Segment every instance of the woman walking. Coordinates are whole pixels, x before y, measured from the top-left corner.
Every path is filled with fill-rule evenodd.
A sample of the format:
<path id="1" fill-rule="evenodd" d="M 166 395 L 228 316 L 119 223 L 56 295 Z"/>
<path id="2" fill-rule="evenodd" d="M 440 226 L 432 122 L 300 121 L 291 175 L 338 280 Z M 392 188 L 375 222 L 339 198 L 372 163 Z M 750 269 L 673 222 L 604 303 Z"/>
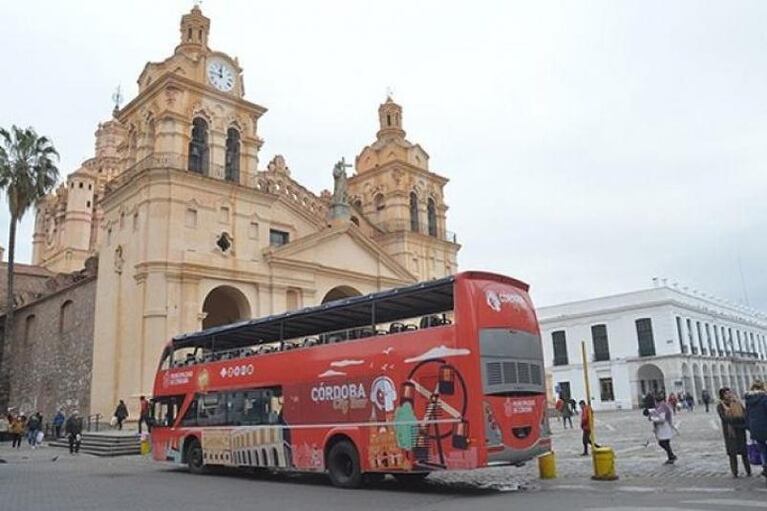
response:
<path id="1" fill-rule="evenodd" d="M 129 415 L 127 408 L 123 400 L 120 400 L 118 405 L 115 411 L 114 416 L 116 420 L 118 430 L 123 430 L 123 422 Z"/>
<path id="2" fill-rule="evenodd" d="M 719 394 L 720 402 L 717 406 L 717 411 L 722 423 L 722 428 L 725 444 L 727 454 L 729 458 L 730 466 L 733 477 L 737 478 L 739 476 L 738 469 L 738 462 L 737 457 L 741 456 L 745 471 L 747 476 L 751 476 L 751 467 L 747 456 L 746 437 L 746 411 L 734 393 L 729 388 L 725 387 L 719 390 Z"/>
<path id="3" fill-rule="evenodd" d="M 670 407 L 666 402 L 664 392 L 659 392 L 656 397 L 655 407 L 649 411 L 648 418 L 653 424 L 655 435 L 659 445 L 666 451 L 667 457 L 665 464 L 672 464 L 677 460 L 677 456 L 673 453 L 670 442 L 673 437 L 675 430 L 673 423 L 673 413 Z"/>
<path id="4" fill-rule="evenodd" d="M 13 417 L 10 423 L 10 428 L 9 428 L 12 438 L 12 448 L 17 448 L 17 449 L 21 447 L 22 439 L 26 426 L 26 417 L 22 414 L 19 416 Z"/>

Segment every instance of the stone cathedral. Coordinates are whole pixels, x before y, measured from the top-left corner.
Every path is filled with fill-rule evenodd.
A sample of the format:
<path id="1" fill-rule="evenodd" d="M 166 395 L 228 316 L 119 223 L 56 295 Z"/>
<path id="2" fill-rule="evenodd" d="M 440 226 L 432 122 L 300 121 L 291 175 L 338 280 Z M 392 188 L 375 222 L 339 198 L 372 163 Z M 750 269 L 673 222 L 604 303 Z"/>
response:
<path id="1" fill-rule="evenodd" d="M 18 306 L 13 345 L 3 346 L 4 404 L 51 415 L 56 406 L 110 416 L 119 398 L 127 401 L 134 417 L 139 394 L 150 394 L 161 348 L 176 334 L 453 274 L 459 245 L 447 229 L 443 188 L 449 180 L 429 170 L 429 154 L 405 137 L 402 108 L 389 97 L 379 106 L 376 139 L 360 151 L 347 182 L 345 208 L 335 209 L 330 191 L 316 194 L 298 183 L 281 154 L 262 164 L 259 120 L 268 110 L 244 97 L 243 71 L 237 59 L 208 47 L 210 22 L 196 6 L 181 19 L 179 43 L 170 58 L 146 65 L 138 78 L 138 95 L 96 129 L 95 155 L 67 177 L 65 183 L 37 205 L 32 266 L 20 266 Z M 55 371 L 73 372 L 73 364 L 82 376 L 74 382 Z M 327 169 L 330 183 L 333 162 L 318 162 L 318 167 Z"/>

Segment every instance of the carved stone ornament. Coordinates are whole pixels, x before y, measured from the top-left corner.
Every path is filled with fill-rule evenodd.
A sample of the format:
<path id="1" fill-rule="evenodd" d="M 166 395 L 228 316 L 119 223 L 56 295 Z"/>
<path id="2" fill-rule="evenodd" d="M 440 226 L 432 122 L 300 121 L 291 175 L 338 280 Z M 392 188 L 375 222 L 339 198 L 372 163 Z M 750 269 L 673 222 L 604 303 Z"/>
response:
<path id="1" fill-rule="evenodd" d="M 115 250 L 114 259 L 114 271 L 119 274 L 121 274 L 123 270 L 124 263 L 123 248 L 119 244 Z"/>
<path id="2" fill-rule="evenodd" d="M 285 160 L 283 156 L 278 154 L 271 160 L 267 166 L 267 171 L 272 172 L 284 174 L 290 176 L 290 171 L 286 164 Z"/>

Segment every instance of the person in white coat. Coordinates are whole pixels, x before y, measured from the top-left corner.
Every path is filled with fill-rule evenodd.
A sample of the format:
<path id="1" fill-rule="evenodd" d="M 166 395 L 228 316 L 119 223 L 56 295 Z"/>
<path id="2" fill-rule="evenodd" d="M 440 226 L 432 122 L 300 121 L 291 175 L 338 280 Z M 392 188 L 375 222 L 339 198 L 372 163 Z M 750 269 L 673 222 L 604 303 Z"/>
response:
<path id="1" fill-rule="evenodd" d="M 652 423 L 654 428 L 654 432 L 659 445 L 667 454 L 667 460 L 664 464 L 672 464 L 677 460 L 677 456 L 672 451 L 670 442 L 675 433 L 675 428 L 673 422 L 673 413 L 670 407 L 666 402 L 664 393 L 660 392 L 656 396 L 655 408 L 649 410 L 648 418 Z"/>

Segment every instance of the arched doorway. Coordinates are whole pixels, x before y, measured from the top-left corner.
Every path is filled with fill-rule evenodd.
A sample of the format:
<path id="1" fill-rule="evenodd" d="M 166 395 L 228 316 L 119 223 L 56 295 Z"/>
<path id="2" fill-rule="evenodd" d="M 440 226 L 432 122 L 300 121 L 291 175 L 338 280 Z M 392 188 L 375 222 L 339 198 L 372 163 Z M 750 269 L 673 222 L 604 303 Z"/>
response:
<path id="1" fill-rule="evenodd" d="M 342 285 L 333 288 L 327 292 L 323 299 L 321 303 L 327 303 L 333 301 L 355 296 L 360 296 L 362 293 L 350 286 Z"/>
<path id="2" fill-rule="evenodd" d="M 683 388 L 684 392 L 689 392 L 691 395 L 693 392 L 692 379 L 689 367 L 686 363 L 682 363 L 682 372 Z"/>
<path id="3" fill-rule="evenodd" d="M 641 396 L 645 396 L 648 393 L 656 393 L 660 391 L 666 392 L 663 372 L 659 367 L 653 364 L 643 364 L 637 371 L 637 379 L 639 383 L 639 389 Z"/>
<path id="4" fill-rule="evenodd" d="M 215 288 L 208 293 L 203 303 L 202 311 L 205 315 L 202 325 L 203 329 L 233 323 L 245 319 L 251 318 L 251 313 L 247 298 L 241 291 L 231 286 L 223 285 Z"/>

